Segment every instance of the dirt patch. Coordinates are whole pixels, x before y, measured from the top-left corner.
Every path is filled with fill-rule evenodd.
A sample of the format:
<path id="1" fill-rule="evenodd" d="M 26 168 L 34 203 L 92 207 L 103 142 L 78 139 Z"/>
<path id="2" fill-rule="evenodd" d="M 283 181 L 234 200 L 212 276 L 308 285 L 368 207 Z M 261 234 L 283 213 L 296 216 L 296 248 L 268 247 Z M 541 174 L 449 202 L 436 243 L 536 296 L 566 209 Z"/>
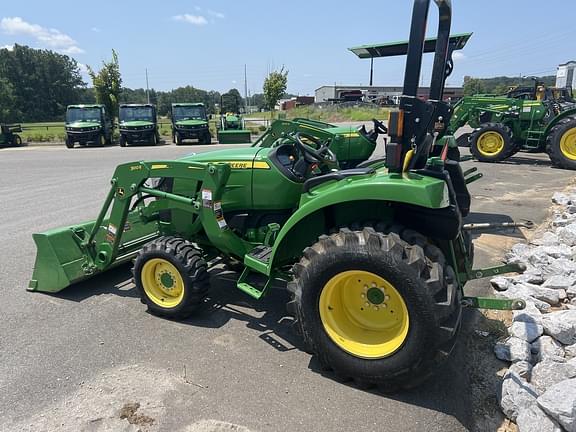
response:
<path id="1" fill-rule="evenodd" d="M 121 409 L 119 413 L 120 419 L 125 419 L 131 424 L 141 426 L 148 426 L 154 424 L 155 420 L 147 415 L 141 414 L 136 413 L 140 407 L 140 403 L 136 402 L 137 403 L 126 403 Z"/>
<path id="2" fill-rule="evenodd" d="M 475 311 L 474 323 L 470 327 L 467 334 L 461 339 L 466 341 L 467 360 L 466 367 L 470 378 L 473 415 L 475 422 L 472 431 L 498 431 L 506 424 L 506 419 L 500 409 L 497 396 L 502 376 L 507 367 L 506 363 L 497 359 L 493 352 L 494 343 L 506 335 L 506 322 L 512 322 L 512 311 L 488 311 Z M 502 429 L 502 431 L 514 431 L 511 429 Z"/>

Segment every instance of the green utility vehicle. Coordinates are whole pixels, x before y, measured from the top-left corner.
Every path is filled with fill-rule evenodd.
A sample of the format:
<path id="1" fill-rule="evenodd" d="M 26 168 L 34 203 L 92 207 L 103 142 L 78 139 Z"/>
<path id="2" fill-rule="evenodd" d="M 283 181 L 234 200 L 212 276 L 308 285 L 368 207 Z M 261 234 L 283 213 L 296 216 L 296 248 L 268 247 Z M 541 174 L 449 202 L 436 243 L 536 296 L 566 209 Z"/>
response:
<path id="1" fill-rule="evenodd" d="M 172 103 L 171 108 L 172 134 L 172 142 L 180 146 L 185 139 L 198 139 L 199 144 L 211 144 L 211 136 L 209 128 L 209 121 L 206 109 L 203 103 Z"/>
<path id="2" fill-rule="evenodd" d="M 0 126 L 0 146 L 22 146 L 22 141 L 21 137 L 17 133 L 22 131 L 21 125 L 13 124 L 4 124 Z"/>
<path id="3" fill-rule="evenodd" d="M 73 148 L 76 142 L 83 146 L 91 143 L 103 146 L 112 143 L 113 125 L 104 105 L 98 104 L 93 104 L 89 105 L 68 105 L 66 112 L 65 126 L 66 136 L 65 143 L 67 148 Z"/>
<path id="4" fill-rule="evenodd" d="M 523 301 L 464 297 L 462 286 L 470 279 L 521 270 L 517 265 L 472 270 L 472 244 L 461 219 L 469 213 L 470 196 L 465 185 L 480 176 L 473 169 L 463 173 L 459 163 L 445 158 L 449 137 L 439 157 L 429 155 L 435 140 L 445 135 L 452 108 L 443 101 L 444 82 L 449 74 L 452 52 L 448 43 L 451 21 L 451 0 L 435 0 L 439 8 L 439 32 L 428 102 L 417 97 L 429 0 L 415 0 L 405 78 L 400 110 L 390 117 L 386 161 L 372 161 L 359 168 L 341 170 L 329 142 L 302 131 L 280 135 L 271 145 L 223 150 L 187 156 L 177 160 L 140 161 L 119 165 L 112 176 L 111 189 L 96 220 L 33 235 L 38 252 L 29 290 L 54 293 L 134 258 L 134 282 L 142 301 L 153 314 L 181 320 L 201 308 L 210 288 L 209 267 L 220 258 L 243 265 L 236 287 L 248 296 L 258 300 L 268 293 L 273 282 L 285 281 L 291 297 L 288 309 L 307 349 L 316 355 L 323 368 L 330 369 L 343 379 L 351 379 L 364 388 L 375 384 L 387 390 L 418 385 L 449 355 L 456 341 L 464 306 L 504 309 L 523 308 Z"/>
<path id="5" fill-rule="evenodd" d="M 537 85 L 534 89 L 520 88 L 513 89 L 505 96 L 484 95 L 466 96 L 456 103 L 449 127 L 450 133 L 455 133 L 459 128 L 468 125 L 475 129 L 472 133 L 461 135 L 458 140 L 459 145 L 469 146 L 471 154 L 478 160 L 484 162 L 496 162 L 503 161 L 521 150 L 537 152 L 547 152 L 554 165 L 568 169 L 576 169 L 576 105 L 567 90 L 551 89 L 539 89 Z"/>
<path id="6" fill-rule="evenodd" d="M 119 108 L 119 124 L 120 138 L 119 140 L 120 146 L 124 147 L 128 144 L 139 143 L 145 143 L 157 145 L 160 141 L 157 119 L 156 107 L 151 104 L 121 104 Z"/>
<path id="7" fill-rule="evenodd" d="M 243 143 L 251 143 L 251 131 L 246 129 L 245 129 L 244 119 L 239 115 L 231 112 L 220 115 L 220 123 L 217 134 L 218 142 L 222 144 Z"/>

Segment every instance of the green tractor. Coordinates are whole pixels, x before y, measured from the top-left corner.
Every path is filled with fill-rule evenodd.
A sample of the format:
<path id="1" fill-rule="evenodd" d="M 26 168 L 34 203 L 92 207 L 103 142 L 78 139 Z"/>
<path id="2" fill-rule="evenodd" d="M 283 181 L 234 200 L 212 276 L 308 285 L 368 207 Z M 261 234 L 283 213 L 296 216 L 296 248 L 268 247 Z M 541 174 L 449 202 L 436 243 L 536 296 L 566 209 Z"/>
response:
<path id="1" fill-rule="evenodd" d="M 159 130 L 157 120 L 157 116 L 156 107 L 151 104 L 121 104 L 119 108 L 119 129 L 120 135 L 119 142 L 120 146 L 124 147 L 128 144 L 139 143 L 146 143 L 156 145 L 160 142 Z"/>
<path id="2" fill-rule="evenodd" d="M 65 129 L 66 134 L 65 143 L 67 148 L 73 148 L 76 142 L 81 146 L 85 146 L 89 143 L 93 143 L 102 146 L 112 144 L 113 125 L 104 105 L 98 104 L 91 104 L 89 105 L 69 105 L 66 110 Z"/>
<path id="3" fill-rule="evenodd" d="M 22 146 L 22 139 L 18 133 L 23 131 L 21 125 L 17 124 L 2 124 L 0 127 L 0 147 L 5 146 Z"/>
<path id="4" fill-rule="evenodd" d="M 181 145 L 185 139 L 198 139 L 199 144 L 211 144 L 212 139 L 209 128 L 209 120 L 204 103 L 172 103 L 171 107 L 172 139 L 174 144 Z"/>
<path id="5" fill-rule="evenodd" d="M 446 158 L 447 138 L 440 156 L 430 156 L 434 141 L 445 135 L 452 109 L 441 99 L 450 70 L 452 50 L 448 46 L 451 18 L 451 0 L 435 0 L 439 8 L 439 32 L 431 83 L 431 101 L 421 101 L 417 96 L 423 54 L 422 49 L 430 0 L 415 0 L 404 87 L 399 111 L 390 117 L 386 161 L 372 161 L 359 168 L 342 170 L 329 142 L 302 131 L 281 134 L 274 145 L 222 150 L 192 155 L 176 160 L 139 161 L 118 165 L 113 175 L 109 193 L 96 220 L 33 235 L 38 252 L 29 290 L 54 293 L 133 259 L 134 285 L 151 314 L 179 320 L 199 311 L 210 289 L 209 269 L 220 258 L 243 267 L 235 287 L 256 300 L 267 294 L 272 284 L 283 280 L 291 297 L 287 306 L 307 350 L 315 354 L 323 368 L 332 370 L 340 378 L 353 380 L 361 387 L 379 386 L 387 391 L 417 385 L 447 358 L 455 344 L 460 327 L 463 306 L 503 309 L 523 308 L 523 301 L 465 297 L 462 286 L 471 279 L 520 270 L 517 265 L 472 270 L 472 244 L 461 219 L 469 213 L 470 197 L 465 184 L 478 177 L 463 172 L 458 162 Z"/>
<path id="6" fill-rule="evenodd" d="M 251 143 L 251 131 L 246 129 L 245 126 L 244 119 L 239 115 L 231 112 L 220 115 L 220 124 L 218 130 L 218 142 L 221 144 L 244 143 Z"/>
<path id="7" fill-rule="evenodd" d="M 341 169 L 353 168 L 369 160 L 376 148 L 378 135 L 387 133 L 387 127 L 380 121 L 373 119 L 373 128 L 367 131 L 364 125 L 358 127 L 350 126 L 337 126 L 319 121 L 301 118 L 296 118 L 292 120 L 275 120 L 262 136 L 258 138 L 252 147 L 272 147 L 281 144 L 284 136 L 300 132 L 306 136 L 311 136 L 317 140 L 328 142 L 331 151 L 335 154 Z"/>
<path id="8" fill-rule="evenodd" d="M 534 152 L 546 152 L 555 166 L 567 169 L 576 169 L 576 106 L 567 89 L 546 89 L 536 84 L 534 88 L 525 87 L 512 89 L 509 93 L 503 96 L 486 95 L 466 96 L 456 103 L 449 127 L 449 132 L 454 133 L 463 126 L 468 125 L 475 129 L 472 133 L 461 135 L 458 140 L 460 146 L 470 146 L 470 151 L 475 158 L 482 162 L 500 162 L 523 150 Z"/>

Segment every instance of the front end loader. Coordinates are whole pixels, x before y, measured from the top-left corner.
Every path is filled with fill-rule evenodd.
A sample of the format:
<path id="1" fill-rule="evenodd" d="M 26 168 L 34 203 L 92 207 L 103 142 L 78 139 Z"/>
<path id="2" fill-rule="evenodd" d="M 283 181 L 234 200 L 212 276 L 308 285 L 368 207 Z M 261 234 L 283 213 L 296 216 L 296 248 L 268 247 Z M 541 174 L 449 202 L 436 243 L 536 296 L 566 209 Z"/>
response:
<path id="1" fill-rule="evenodd" d="M 533 152 L 547 153 L 555 166 L 567 169 L 576 169 L 576 107 L 568 94 L 557 89 L 540 90 L 538 85 L 533 90 L 521 88 L 512 90 L 506 95 L 501 96 L 489 95 L 466 96 L 455 104 L 449 127 L 450 133 L 454 133 L 463 126 L 467 125 L 474 128 L 473 132 L 460 135 L 458 141 L 461 146 L 469 146 L 471 154 L 480 162 L 502 162 L 522 150 Z"/>
<path id="2" fill-rule="evenodd" d="M 459 332 L 463 306 L 509 309 L 523 308 L 522 301 L 466 297 L 462 289 L 467 280 L 521 270 L 517 265 L 472 270 L 472 245 L 461 220 L 470 210 L 470 197 L 465 184 L 477 177 L 463 172 L 458 162 L 447 158 L 447 139 L 439 156 L 430 154 L 435 142 L 445 135 L 452 110 L 441 100 L 450 57 L 448 43 L 451 21 L 451 0 L 436 0 L 440 16 L 429 102 L 417 98 L 429 0 L 415 0 L 403 93 L 399 111 L 390 118 L 386 161 L 375 160 L 353 169 L 341 169 L 329 142 L 302 129 L 269 137 L 270 145 L 201 153 L 180 159 L 125 163 L 115 168 L 110 191 L 96 220 L 33 235 L 39 251 L 29 290 L 54 293 L 132 259 L 134 283 L 143 303 L 156 315 L 180 320 L 200 309 L 210 288 L 208 265 L 219 257 L 242 265 L 236 288 L 256 300 L 267 294 L 273 281 L 284 280 L 291 299 L 287 306 L 306 347 L 326 369 L 365 388 L 375 385 L 387 390 L 416 386 L 432 373 L 452 351 Z"/>
<path id="3" fill-rule="evenodd" d="M 232 144 L 251 143 L 251 131 L 245 127 L 245 120 L 238 114 L 229 112 L 220 115 L 220 122 L 217 134 L 218 142 L 221 144 Z"/>

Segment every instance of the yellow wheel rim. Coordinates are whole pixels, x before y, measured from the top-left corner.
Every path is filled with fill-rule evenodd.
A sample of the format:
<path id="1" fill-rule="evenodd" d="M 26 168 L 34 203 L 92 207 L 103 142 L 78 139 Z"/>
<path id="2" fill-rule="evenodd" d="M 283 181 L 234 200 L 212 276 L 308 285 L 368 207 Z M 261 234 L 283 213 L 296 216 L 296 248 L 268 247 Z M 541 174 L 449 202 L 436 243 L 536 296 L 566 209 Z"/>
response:
<path id="1" fill-rule="evenodd" d="M 568 130 L 563 134 L 560 140 L 560 148 L 563 155 L 567 158 L 571 160 L 576 160 L 576 127 Z"/>
<path id="2" fill-rule="evenodd" d="M 477 141 L 477 146 L 478 150 L 483 156 L 492 157 L 498 155 L 504 148 L 504 139 L 500 133 L 493 131 L 487 131 L 480 135 Z"/>
<path id="3" fill-rule="evenodd" d="M 343 272 L 331 278 L 324 287 L 320 296 L 319 304 L 321 321 L 326 332 L 333 342 L 343 350 L 357 357 L 368 359 L 377 359 L 389 356 L 396 352 L 402 345 L 406 339 L 409 328 L 409 314 L 405 303 L 401 295 L 388 281 L 373 273 L 365 271 L 354 270 Z"/>
<path id="4" fill-rule="evenodd" d="M 147 261 L 144 265 L 141 271 L 141 279 L 144 291 L 151 301 L 160 306 L 167 308 L 172 308 L 181 303 L 184 295 L 184 283 L 181 275 L 177 268 L 167 260 L 159 258 L 155 258 Z"/>

